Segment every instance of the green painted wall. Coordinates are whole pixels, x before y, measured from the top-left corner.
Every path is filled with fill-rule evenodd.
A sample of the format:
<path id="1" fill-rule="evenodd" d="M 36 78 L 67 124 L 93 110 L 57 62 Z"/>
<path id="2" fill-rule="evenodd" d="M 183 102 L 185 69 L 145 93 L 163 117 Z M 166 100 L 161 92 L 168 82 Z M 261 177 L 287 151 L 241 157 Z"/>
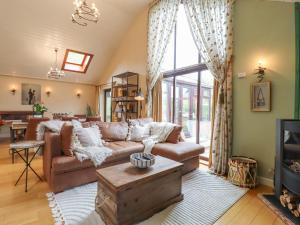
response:
<path id="1" fill-rule="evenodd" d="M 277 118 L 293 118 L 294 114 L 295 74 L 295 21 L 294 4 L 290 3 L 272 2 L 257 0 L 238 0 L 235 5 L 234 46 L 234 83 L 233 87 L 234 91 L 233 128 L 234 126 L 233 154 L 238 155 L 244 155 L 257 159 L 259 164 L 259 175 L 265 177 L 272 178 L 273 174 L 269 170 L 274 168 L 275 148 L 275 122 Z M 272 112 L 251 112 L 250 107 L 250 83 L 257 81 L 253 74 L 257 61 L 261 58 L 265 59 L 267 69 L 266 79 L 272 81 Z M 238 79 L 237 72 L 247 72 L 247 77 L 243 79 Z"/>
<path id="2" fill-rule="evenodd" d="M 295 62 L 296 66 L 295 89 L 295 100 L 294 115 L 295 119 L 300 119 L 300 85 L 299 87 L 300 81 L 300 3 L 296 3 L 295 6 L 295 37 L 296 41 L 295 43 L 296 57 Z"/>

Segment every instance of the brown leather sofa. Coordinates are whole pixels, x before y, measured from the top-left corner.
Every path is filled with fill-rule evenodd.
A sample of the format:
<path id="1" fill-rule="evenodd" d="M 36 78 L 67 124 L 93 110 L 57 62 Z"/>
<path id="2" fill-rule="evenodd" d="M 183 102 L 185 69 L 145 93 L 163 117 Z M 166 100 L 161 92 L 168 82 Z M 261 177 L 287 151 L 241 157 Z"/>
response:
<path id="1" fill-rule="evenodd" d="M 100 168 L 106 167 L 121 163 L 128 162 L 131 154 L 134 153 L 143 151 L 144 147 L 142 143 L 129 141 L 115 140 L 111 140 L 105 144 L 105 145 L 113 150 L 113 154 L 105 160 L 105 161 L 100 167 L 96 168 L 90 160 L 86 160 L 81 162 L 73 156 L 67 156 L 63 155 L 61 145 L 61 135 L 47 131 L 45 134 L 45 142 L 43 158 L 43 168 L 45 177 L 52 190 L 55 192 L 59 192 L 77 186 L 96 181 L 97 179 L 95 171 Z M 152 151 L 153 154 L 162 156 L 177 161 L 184 163 L 183 174 L 187 173 L 199 167 L 199 154 L 203 153 L 204 149 L 201 145 L 185 142 L 178 142 L 177 144 L 167 143 L 160 143 L 155 145 Z"/>

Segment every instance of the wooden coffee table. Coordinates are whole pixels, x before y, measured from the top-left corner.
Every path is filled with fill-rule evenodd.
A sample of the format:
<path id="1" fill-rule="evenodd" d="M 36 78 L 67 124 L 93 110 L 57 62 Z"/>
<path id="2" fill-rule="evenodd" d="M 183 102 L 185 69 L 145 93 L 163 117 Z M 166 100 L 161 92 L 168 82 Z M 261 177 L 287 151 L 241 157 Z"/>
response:
<path id="1" fill-rule="evenodd" d="M 182 188 L 182 180 L 181 182 L 183 164 L 160 156 L 156 156 L 156 161 L 154 165 L 147 169 L 140 169 L 135 167 L 130 163 L 121 164 L 97 170 L 98 180 L 98 191 L 96 199 L 96 211 L 107 225 L 130 225 L 139 222 L 148 218 L 172 204 L 180 201 L 183 199 Z"/>

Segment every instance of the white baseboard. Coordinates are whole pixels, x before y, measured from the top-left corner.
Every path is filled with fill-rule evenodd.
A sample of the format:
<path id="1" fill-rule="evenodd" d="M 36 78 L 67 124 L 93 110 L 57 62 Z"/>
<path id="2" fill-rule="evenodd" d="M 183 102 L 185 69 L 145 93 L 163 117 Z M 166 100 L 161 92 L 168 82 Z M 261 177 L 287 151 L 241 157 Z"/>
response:
<path id="1" fill-rule="evenodd" d="M 263 177 L 258 177 L 258 183 L 264 185 L 268 186 L 273 188 L 274 187 L 273 180 L 269 178 Z"/>

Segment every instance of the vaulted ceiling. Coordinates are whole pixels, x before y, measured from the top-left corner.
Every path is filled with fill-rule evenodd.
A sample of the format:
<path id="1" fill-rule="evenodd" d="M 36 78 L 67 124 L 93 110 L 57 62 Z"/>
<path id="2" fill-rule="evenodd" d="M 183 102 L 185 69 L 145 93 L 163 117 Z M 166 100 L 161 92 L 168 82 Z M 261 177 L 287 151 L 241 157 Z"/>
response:
<path id="1" fill-rule="evenodd" d="M 54 62 L 55 57 L 54 52 L 54 48 L 58 48 L 58 64 L 61 66 L 66 48 L 95 54 L 86 74 L 66 72 L 67 76 L 63 80 L 72 82 L 91 83 L 96 83 L 119 44 L 130 25 L 136 17 L 151 1 L 149 0 L 87 0 L 88 4 L 95 3 L 100 13 L 100 18 L 97 24 L 91 23 L 86 27 L 80 26 L 71 22 L 71 15 L 74 11 L 73 0 L 11 0 L 2 2 L 0 18 L 0 74 L 5 75 L 45 78 L 50 67 Z"/>

